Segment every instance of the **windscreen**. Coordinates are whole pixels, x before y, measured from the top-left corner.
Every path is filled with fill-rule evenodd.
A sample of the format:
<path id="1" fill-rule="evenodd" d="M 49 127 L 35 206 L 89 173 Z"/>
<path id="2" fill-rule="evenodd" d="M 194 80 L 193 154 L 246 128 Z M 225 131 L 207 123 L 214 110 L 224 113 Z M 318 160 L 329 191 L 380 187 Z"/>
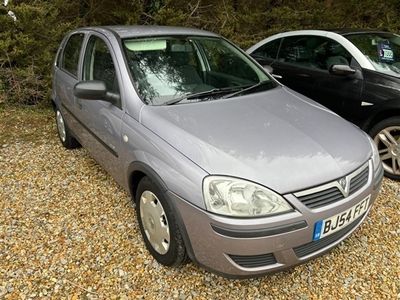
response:
<path id="1" fill-rule="evenodd" d="M 346 36 L 346 38 L 352 42 L 367 58 L 371 62 L 375 69 L 377 71 L 391 75 L 400 77 L 400 36 L 389 33 L 365 33 L 363 34 L 357 34 Z"/>
<path id="2" fill-rule="evenodd" d="M 262 82 L 267 81 L 273 82 L 258 65 L 254 63 L 238 49 L 222 38 L 204 37 L 190 37 L 176 36 L 174 37 L 163 37 L 132 39 L 127 39 L 123 42 L 129 67 L 135 82 L 137 91 L 144 102 L 151 105 L 161 105 L 169 103 L 175 99 L 191 95 L 206 95 L 209 90 L 213 92 L 213 100 L 219 99 L 224 94 Z M 195 96 L 192 100 L 187 99 L 187 102 L 199 101 Z M 254 89 L 255 93 L 261 89 Z"/>

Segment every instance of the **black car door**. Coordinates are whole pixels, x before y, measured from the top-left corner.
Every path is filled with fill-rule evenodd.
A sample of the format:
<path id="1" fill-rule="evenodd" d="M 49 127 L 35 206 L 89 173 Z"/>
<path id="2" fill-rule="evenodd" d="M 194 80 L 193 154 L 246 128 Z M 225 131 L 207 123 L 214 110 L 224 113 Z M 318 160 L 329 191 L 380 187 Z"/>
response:
<path id="1" fill-rule="evenodd" d="M 281 44 L 277 59 L 272 64 L 273 74 L 279 76 L 279 81 L 283 84 L 309 97 L 313 96 L 315 81 L 313 72 L 316 67 L 314 64 L 312 57 L 312 52 L 308 43 L 313 42 L 305 36 L 293 36 L 284 38 Z"/>
<path id="2" fill-rule="evenodd" d="M 359 104 L 361 102 L 362 82 L 362 74 L 360 66 L 344 47 L 335 41 L 321 36 L 291 36 L 283 39 L 277 59 L 272 64 L 274 74 L 282 76 L 280 82 L 320 103 L 345 117 L 351 118 L 351 112 L 349 108 Z M 333 74 L 328 70 L 334 65 L 346 65 L 356 70 L 356 73 L 351 75 L 337 75 Z"/>

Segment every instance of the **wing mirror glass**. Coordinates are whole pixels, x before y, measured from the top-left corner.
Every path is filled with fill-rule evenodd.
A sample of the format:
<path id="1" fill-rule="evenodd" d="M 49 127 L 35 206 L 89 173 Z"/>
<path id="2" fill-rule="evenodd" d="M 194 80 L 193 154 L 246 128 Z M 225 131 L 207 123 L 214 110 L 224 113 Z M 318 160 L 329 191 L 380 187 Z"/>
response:
<path id="1" fill-rule="evenodd" d="M 332 65 L 329 69 L 329 71 L 331 74 L 343 76 L 351 75 L 356 73 L 356 70 L 347 65 Z"/>
<path id="2" fill-rule="evenodd" d="M 82 81 L 77 83 L 74 87 L 74 95 L 79 98 L 86 100 L 101 100 L 109 102 L 114 104 L 119 102 L 119 95 L 114 93 L 108 92 L 106 85 L 103 81 L 95 80 L 90 80 L 88 81 Z"/>
<path id="3" fill-rule="evenodd" d="M 274 73 L 273 72 L 273 70 L 272 66 L 268 65 L 263 65 L 263 68 L 270 74 Z"/>
<path id="4" fill-rule="evenodd" d="M 282 76 L 277 74 L 274 74 L 273 72 L 274 70 L 272 66 L 268 65 L 263 65 L 263 68 L 271 75 L 276 79 L 282 79 Z"/>

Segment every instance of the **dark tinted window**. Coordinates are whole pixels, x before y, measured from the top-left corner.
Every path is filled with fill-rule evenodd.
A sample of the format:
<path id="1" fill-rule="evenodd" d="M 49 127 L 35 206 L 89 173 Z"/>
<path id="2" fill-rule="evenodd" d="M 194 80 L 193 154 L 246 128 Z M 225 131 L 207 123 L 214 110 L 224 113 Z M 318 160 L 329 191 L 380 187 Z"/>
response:
<path id="1" fill-rule="evenodd" d="M 97 37 L 93 36 L 89 39 L 87 49 L 85 55 L 84 63 L 83 80 L 100 80 L 104 82 L 108 90 L 115 93 L 119 92 L 118 82 L 115 68 L 111 54 L 109 49 L 106 43 L 101 39 Z"/>
<path id="2" fill-rule="evenodd" d="M 277 55 L 281 41 L 281 39 L 278 39 L 267 43 L 255 50 L 252 54 L 252 56 L 262 58 L 269 58 L 274 59 L 278 56 Z"/>
<path id="3" fill-rule="evenodd" d="M 352 65 L 352 57 L 343 46 L 338 43 L 337 42 L 327 38 L 318 36 L 291 36 L 293 37 L 288 37 L 283 40 L 279 54 L 278 61 L 295 64 L 303 67 L 327 70 L 333 65 Z"/>
<path id="4" fill-rule="evenodd" d="M 78 68 L 79 56 L 84 36 L 83 34 L 73 34 L 69 39 L 64 48 L 62 61 L 61 66 L 64 69 L 75 76 L 77 76 L 78 72 Z"/>

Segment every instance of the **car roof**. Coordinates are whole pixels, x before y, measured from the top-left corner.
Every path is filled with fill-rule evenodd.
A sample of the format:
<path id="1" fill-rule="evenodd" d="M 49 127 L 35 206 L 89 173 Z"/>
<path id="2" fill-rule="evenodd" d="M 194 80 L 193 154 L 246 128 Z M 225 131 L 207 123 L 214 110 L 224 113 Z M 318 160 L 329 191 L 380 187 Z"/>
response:
<path id="1" fill-rule="evenodd" d="M 90 27 L 80 28 L 80 30 L 107 31 L 112 32 L 122 38 L 153 36 L 178 35 L 187 35 L 206 36 L 219 37 L 219 35 L 214 33 L 198 29 L 185 27 L 166 26 L 144 25 L 127 25 L 121 26 L 115 25 L 117 26 L 96 26 Z"/>
<path id="2" fill-rule="evenodd" d="M 337 33 L 344 36 L 354 34 L 359 34 L 378 33 L 389 33 L 389 32 L 384 30 L 370 29 L 352 28 L 340 28 L 336 29 L 325 29 L 325 31 L 328 31 Z"/>
<path id="3" fill-rule="evenodd" d="M 374 70 L 374 69 L 371 63 L 362 53 L 347 37 L 345 33 L 340 34 L 332 30 L 297 30 L 295 31 L 289 31 L 276 34 L 266 38 L 267 39 L 262 40 L 249 48 L 246 52 L 250 54 L 251 53 L 263 45 L 272 41 L 280 38 L 284 38 L 292 36 L 296 36 L 309 35 L 325 37 L 332 39 L 340 43 L 347 51 L 353 55 L 362 68 Z M 353 31 L 354 34 L 360 31 Z"/>

